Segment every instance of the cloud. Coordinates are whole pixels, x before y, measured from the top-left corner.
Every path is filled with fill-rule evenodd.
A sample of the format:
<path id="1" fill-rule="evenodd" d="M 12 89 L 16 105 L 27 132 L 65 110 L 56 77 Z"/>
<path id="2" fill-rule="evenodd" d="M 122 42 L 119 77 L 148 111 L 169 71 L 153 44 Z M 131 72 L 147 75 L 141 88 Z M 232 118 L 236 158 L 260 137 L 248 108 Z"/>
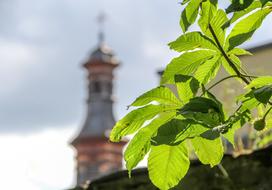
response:
<path id="1" fill-rule="evenodd" d="M 17 42 L 8 41 L 4 39 L 0 39 L 0 63 L 1 61 L 0 68 L 0 81 L 7 83 L 8 81 L 9 85 L 3 85 L 0 89 L 1 96 L 6 95 L 13 93 L 15 89 L 20 87 L 22 80 L 24 80 L 24 77 L 32 65 L 31 64 L 37 60 L 37 53 L 33 47 Z"/>
<path id="2" fill-rule="evenodd" d="M 0 136 L 0 148 L 1 152 L 0 163 L 0 179 L 6 179 L 1 181 L 1 189 L 17 190 L 19 189 L 38 190 L 66 189 L 75 185 L 75 178 L 74 151 L 67 144 L 74 132 L 73 130 L 61 129 L 63 130 L 48 130 L 31 135 L 10 135 Z"/>
<path id="3" fill-rule="evenodd" d="M 41 47 L 25 43 L 1 40 L 0 51 L 0 62 L 2 63 L 0 67 L 0 83 L 1 87 L 0 92 L 0 131 L 5 132 L 13 132 L 18 131 L 22 132 L 35 131 L 50 126 L 59 124 L 62 125 L 74 123 L 79 116 L 79 97 L 77 103 L 74 97 L 80 95 L 75 93 L 71 95 L 71 92 L 80 92 L 78 82 L 71 81 L 70 74 L 74 74 L 78 72 L 73 65 L 67 65 L 63 72 L 61 68 L 63 67 L 61 62 L 57 63 L 55 59 L 61 51 L 53 48 L 49 49 L 46 47 Z M 81 90 L 83 91 L 84 85 Z M 74 73 L 73 70 L 77 71 Z"/>

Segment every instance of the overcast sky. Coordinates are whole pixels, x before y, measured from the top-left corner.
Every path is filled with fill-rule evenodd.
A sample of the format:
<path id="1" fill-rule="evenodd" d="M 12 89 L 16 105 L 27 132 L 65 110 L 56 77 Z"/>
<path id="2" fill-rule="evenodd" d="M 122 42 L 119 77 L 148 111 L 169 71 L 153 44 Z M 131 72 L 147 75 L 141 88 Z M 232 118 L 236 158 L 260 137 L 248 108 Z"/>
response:
<path id="1" fill-rule="evenodd" d="M 115 94 L 117 101 L 115 105 L 115 114 L 117 119 L 126 114 L 126 106 L 130 104 L 132 100 L 145 91 L 157 85 L 159 80 L 156 73 L 158 69 L 163 68 L 176 54 L 168 49 L 166 44 L 180 35 L 181 31 L 179 24 L 180 6 L 177 0 L 57 0 L 0 0 L 0 154 L 0 178 L 5 180 L 0 183 L 2 189 L 52 190 L 68 188 L 74 181 L 74 151 L 67 145 L 73 135 L 81 126 L 85 118 L 87 91 L 86 72 L 81 66 L 97 43 L 98 26 L 95 19 L 100 12 L 105 12 L 108 18 L 105 26 L 106 42 L 116 53 L 122 64 L 120 68 L 116 70 Z M 246 45 L 247 47 L 272 42 L 271 29 L 272 20 L 271 15 L 254 37 L 254 40 Z M 13 184 L 14 178 L 19 183 Z"/>
<path id="2" fill-rule="evenodd" d="M 46 0 L 42 1 L 30 0 L 5 0 L 0 2 L 0 87 L 0 132 L 10 132 L 14 133 L 33 132 L 50 127 L 57 127 L 61 128 L 73 124 L 80 125 L 84 120 L 86 92 L 86 73 L 81 66 L 83 62 L 97 43 L 97 34 L 98 28 L 95 17 L 102 11 L 107 14 L 108 20 L 105 25 L 106 41 L 114 50 L 122 63 L 122 67 L 116 71 L 116 92 L 117 101 L 116 108 L 116 118 L 124 114 L 126 105 L 141 92 L 155 85 L 158 81 L 156 70 L 162 67 L 170 58 L 171 53 L 166 46 L 167 42 L 178 34 L 179 30 L 178 21 L 179 7 L 175 1 L 170 2 L 165 0 L 141 1 L 118 0 L 114 1 L 88 0 Z"/>

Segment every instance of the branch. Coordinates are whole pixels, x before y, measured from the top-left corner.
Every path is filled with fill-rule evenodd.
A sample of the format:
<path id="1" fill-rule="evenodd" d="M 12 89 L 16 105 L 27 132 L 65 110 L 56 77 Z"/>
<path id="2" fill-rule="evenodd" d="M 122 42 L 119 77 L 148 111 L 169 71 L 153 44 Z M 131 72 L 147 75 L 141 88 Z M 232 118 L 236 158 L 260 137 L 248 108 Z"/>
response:
<path id="1" fill-rule="evenodd" d="M 217 165 L 219 169 L 222 173 L 225 178 L 229 178 L 229 175 L 225 168 L 223 167 L 221 163 Z"/>
<path id="2" fill-rule="evenodd" d="M 211 89 L 219 84 L 224 81 L 231 78 L 240 77 L 237 75 L 233 75 L 223 78 L 217 82 L 207 89 L 207 91 L 211 90 Z"/>
<path id="3" fill-rule="evenodd" d="M 242 73 L 240 73 L 240 72 L 232 61 L 227 55 L 220 43 L 211 25 L 209 23 L 209 29 L 213 37 L 214 38 L 217 45 L 220 51 L 224 57 L 231 67 L 235 72 L 239 78 L 240 78 L 247 84 L 251 83 L 244 77 Z"/>
<path id="4" fill-rule="evenodd" d="M 272 107 L 270 107 L 267 111 L 263 117 L 264 120 L 266 117 L 272 109 Z M 270 102 L 269 101 L 269 103 L 270 103 Z"/>
<path id="5" fill-rule="evenodd" d="M 223 78 L 215 83 L 207 89 L 204 89 L 208 91 L 210 90 L 222 82 L 228 79 L 238 77 L 240 78 L 240 76 L 236 75 L 232 75 L 228 76 L 224 78 Z M 246 77 L 248 77 L 251 78 L 249 77 L 256 78 L 258 77 L 254 76 L 241 74 L 241 76 Z"/>

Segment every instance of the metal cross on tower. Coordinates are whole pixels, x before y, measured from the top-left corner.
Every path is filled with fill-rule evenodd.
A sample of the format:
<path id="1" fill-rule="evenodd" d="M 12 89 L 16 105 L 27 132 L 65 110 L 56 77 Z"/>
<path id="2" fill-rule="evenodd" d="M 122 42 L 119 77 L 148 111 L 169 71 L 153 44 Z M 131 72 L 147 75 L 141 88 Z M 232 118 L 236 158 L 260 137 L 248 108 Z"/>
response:
<path id="1" fill-rule="evenodd" d="M 104 40 L 104 24 L 106 20 L 106 14 L 103 12 L 101 12 L 97 17 L 97 22 L 99 26 L 99 43 L 102 43 Z"/>

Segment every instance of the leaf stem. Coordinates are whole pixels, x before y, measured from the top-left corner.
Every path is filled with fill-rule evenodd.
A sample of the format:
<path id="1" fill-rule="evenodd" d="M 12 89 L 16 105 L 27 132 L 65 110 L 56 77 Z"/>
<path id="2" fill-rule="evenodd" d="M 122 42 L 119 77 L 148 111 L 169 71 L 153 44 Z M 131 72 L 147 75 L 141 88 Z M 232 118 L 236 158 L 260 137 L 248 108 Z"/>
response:
<path id="1" fill-rule="evenodd" d="M 240 72 L 233 62 L 232 61 L 228 56 L 221 45 L 211 25 L 209 23 L 209 26 L 208 26 L 211 33 L 214 38 L 217 45 L 220 51 L 226 60 L 229 64 L 232 69 L 234 70 L 238 77 L 242 79 L 246 84 L 249 84 L 250 82 L 251 81 L 247 80 L 248 79 L 244 77 L 242 73 L 240 73 Z"/>
<path id="2" fill-rule="evenodd" d="M 238 75 L 233 75 L 223 78 L 208 88 L 207 91 L 211 90 L 213 88 L 222 82 L 228 79 L 232 78 L 239 77 Z"/>
<path id="3" fill-rule="evenodd" d="M 243 77 L 254 78 L 258 78 L 260 76 L 248 75 L 242 74 Z"/>
<path id="4" fill-rule="evenodd" d="M 229 175 L 225 168 L 223 167 L 221 163 L 217 165 L 219 169 L 222 173 L 225 178 L 229 178 Z"/>
<path id="5" fill-rule="evenodd" d="M 217 165 L 217 166 L 222 173 L 225 178 L 230 182 L 230 186 L 231 185 L 233 190 L 236 190 L 237 188 L 234 183 L 232 179 L 230 177 L 228 173 L 221 163 Z"/>
<path id="6" fill-rule="evenodd" d="M 228 76 L 224 78 L 221 79 L 215 83 L 207 89 L 205 89 L 205 91 L 209 91 L 210 90 L 222 82 L 228 79 L 232 78 L 239 77 L 238 75 L 231 75 L 229 76 Z M 255 78 L 259 78 L 256 76 L 246 75 L 242 74 L 243 77 L 245 77 L 252 78 L 250 77 Z M 203 92 L 201 96 L 205 93 Z"/>
<path id="7" fill-rule="evenodd" d="M 272 107 L 270 107 L 266 112 L 264 116 L 263 117 L 264 120 L 272 109 Z"/>

